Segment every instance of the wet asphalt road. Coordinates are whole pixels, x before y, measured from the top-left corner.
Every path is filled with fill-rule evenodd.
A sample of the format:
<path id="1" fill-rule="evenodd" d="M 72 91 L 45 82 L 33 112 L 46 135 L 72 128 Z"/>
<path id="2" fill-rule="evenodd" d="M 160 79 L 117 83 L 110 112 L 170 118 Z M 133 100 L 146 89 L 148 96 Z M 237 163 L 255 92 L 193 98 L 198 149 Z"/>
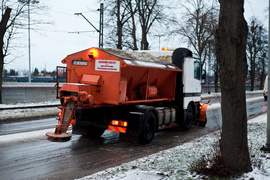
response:
<path id="1" fill-rule="evenodd" d="M 118 133 L 114 132 L 106 131 L 104 135 L 98 139 L 90 139 L 84 136 L 74 135 L 70 141 L 66 142 L 54 142 L 47 140 L 46 136 L 33 140 L 29 139 L 24 142 L 18 142 L 6 144 L 0 144 L 0 169 L 1 179 L 71 179 L 83 177 L 105 169 L 111 167 L 152 154 L 161 150 L 167 149 L 178 145 L 204 135 L 218 128 L 216 121 L 221 119 L 220 109 L 215 109 L 207 111 L 208 119 L 208 123 L 206 128 L 192 126 L 191 130 L 187 132 L 179 131 L 177 127 L 166 129 L 156 134 L 154 141 L 147 145 L 136 145 L 125 142 L 118 141 Z M 54 118 L 49 118 L 40 120 L 5 124 L 0 124 L 0 136 L 6 134 L 11 134 L 21 132 L 26 132 L 30 130 L 36 130 L 54 127 L 57 122 Z M 261 98 L 260 100 L 248 103 L 247 106 L 248 117 L 266 112 L 266 102 Z"/>

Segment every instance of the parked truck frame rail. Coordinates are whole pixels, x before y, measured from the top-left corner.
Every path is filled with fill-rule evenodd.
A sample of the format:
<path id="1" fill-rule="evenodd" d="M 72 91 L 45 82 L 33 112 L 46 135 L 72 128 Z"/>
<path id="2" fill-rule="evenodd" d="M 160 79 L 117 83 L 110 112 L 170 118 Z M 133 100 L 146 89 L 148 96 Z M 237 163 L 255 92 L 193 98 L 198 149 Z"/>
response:
<path id="1" fill-rule="evenodd" d="M 182 130 L 189 130 L 193 124 L 199 124 L 205 126 L 207 120 L 206 115 L 207 103 L 201 105 L 201 64 L 199 59 L 192 57 L 192 52 L 184 48 L 178 48 L 172 52 L 172 62 L 162 60 L 146 52 L 126 51 L 108 48 L 91 48 L 67 56 L 62 62 L 66 67 L 58 67 L 65 70 L 66 83 L 64 83 L 60 90 L 61 114 L 59 123 L 56 127 L 55 132 L 50 132 L 46 134 L 49 138 L 71 138 L 71 133 L 66 132 L 71 123 L 73 124 L 73 134 L 86 134 L 92 137 L 98 137 L 102 135 L 106 129 L 114 131 L 120 132 L 120 140 L 138 142 L 145 144 L 149 143 L 153 140 L 155 132 L 162 126 L 177 123 Z M 64 72 L 58 69 L 57 72 Z"/>

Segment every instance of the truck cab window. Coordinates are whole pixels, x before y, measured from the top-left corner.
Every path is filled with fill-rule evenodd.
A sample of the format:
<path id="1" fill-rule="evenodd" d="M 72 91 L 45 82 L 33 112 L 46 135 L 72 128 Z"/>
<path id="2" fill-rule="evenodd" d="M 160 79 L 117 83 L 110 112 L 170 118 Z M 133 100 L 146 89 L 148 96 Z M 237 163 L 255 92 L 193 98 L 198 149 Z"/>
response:
<path id="1" fill-rule="evenodd" d="M 200 80 L 200 74 L 201 76 L 200 69 L 200 62 L 196 61 L 194 63 L 194 78 Z"/>

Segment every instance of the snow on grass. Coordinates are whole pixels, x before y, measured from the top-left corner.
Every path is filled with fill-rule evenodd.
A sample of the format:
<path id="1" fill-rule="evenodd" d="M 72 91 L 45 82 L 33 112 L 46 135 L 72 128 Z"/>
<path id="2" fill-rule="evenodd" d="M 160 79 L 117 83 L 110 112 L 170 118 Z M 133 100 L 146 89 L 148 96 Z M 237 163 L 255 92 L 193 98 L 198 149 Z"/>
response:
<path id="1" fill-rule="evenodd" d="M 150 155 L 121 165 L 116 167 L 110 168 L 82 178 L 79 180 L 105 179 L 114 180 L 123 179 L 121 180 L 136 179 L 147 179 L 151 180 L 162 179 L 200 179 L 200 176 L 195 174 L 190 174 L 189 169 L 189 164 L 199 159 L 203 155 L 209 153 L 220 137 L 218 132 L 215 132 L 196 139 L 179 146 Z M 243 176 L 238 178 L 240 180 L 254 178 L 257 180 L 264 179 L 270 179 L 270 154 L 260 151 L 260 149 L 266 142 L 266 113 L 253 119 L 248 122 L 248 137 L 251 159 L 253 166 L 253 171 L 249 173 L 245 173 Z"/>
<path id="2" fill-rule="evenodd" d="M 239 180 L 245 179 L 247 180 L 251 178 L 253 178 L 256 180 L 261 180 L 270 179 L 270 154 L 260 150 L 266 143 L 266 129 L 267 123 L 266 125 L 267 119 L 267 114 L 262 115 L 250 120 L 248 123 L 248 137 L 249 149 L 253 171 L 248 173 L 245 173 Z"/>
<path id="3" fill-rule="evenodd" d="M 202 154 L 206 153 L 210 150 L 207 147 L 211 148 L 215 143 L 218 139 L 217 138 L 218 133 L 217 132 L 210 134 L 179 146 L 166 150 L 161 151 L 155 154 L 129 162 L 113 168 L 111 168 L 83 178 L 80 180 L 93 179 L 108 179 L 112 180 L 121 179 L 132 179 L 136 177 L 135 179 L 144 179 L 143 176 L 149 172 L 147 179 L 161 179 L 159 178 L 167 179 L 193 179 L 192 175 L 188 172 L 188 164 L 192 163 L 193 160 L 198 158 L 202 156 Z"/>
<path id="4" fill-rule="evenodd" d="M 23 103 L 7 104 L 0 104 L 0 108 L 6 108 L 21 107 L 36 106 L 51 105 L 58 105 L 60 104 L 60 100 L 56 100 L 54 101 L 35 102 Z"/>
<path id="5" fill-rule="evenodd" d="M 28 119 L 35 117 L 51 116 L 53 115 L 57 116 L 59 109 L 56 107 L 48 107 L 50 108 L 45 108 L 25 109 L 7 110 L 1 110 L 0 113 L 0 121 L 3 120 L 9 120 L 20 119 L 24 118 L 25 119 L 30 118 Z"/>
<path id="6" fill-rule="evenodd" d="M 29 118 L 46 116 L 50 116 L 55 115 L 56 117 L 58 113 L 60 110 L 55 106 L 60 105 L 60 104 L 59 100 L 55 101 L 47 101 L 43 102 L 27 103 L 7 104 L 0 104 L 0 108 L 4 108 L 1 110 L 0 111 L 0 121 L 3 120 L 14 120 L 23 118 L 25 119 Z M 31 108 L 31 107 L 35 107 L 46 106 L 47 105 L 53 105 L 56 107 L 38 108 Z M 4 109 L 7 108 L 21 108 L 19 107 L 25 108 L 27 109 Z M 26 107 L 30 107 L 30 108 L 26 108 Z"/>

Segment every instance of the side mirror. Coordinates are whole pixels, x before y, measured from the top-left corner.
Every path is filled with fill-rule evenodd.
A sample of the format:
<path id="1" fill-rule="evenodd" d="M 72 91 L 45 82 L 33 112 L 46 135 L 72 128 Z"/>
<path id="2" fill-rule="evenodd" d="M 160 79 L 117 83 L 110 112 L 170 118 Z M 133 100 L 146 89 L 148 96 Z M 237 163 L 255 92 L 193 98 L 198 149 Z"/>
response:
<path id="1" fill-rule="evenodd" d="M 204 70 L 202 70 L 202 83 L 205 83 L 206 81 L 206 71 Z"/>

